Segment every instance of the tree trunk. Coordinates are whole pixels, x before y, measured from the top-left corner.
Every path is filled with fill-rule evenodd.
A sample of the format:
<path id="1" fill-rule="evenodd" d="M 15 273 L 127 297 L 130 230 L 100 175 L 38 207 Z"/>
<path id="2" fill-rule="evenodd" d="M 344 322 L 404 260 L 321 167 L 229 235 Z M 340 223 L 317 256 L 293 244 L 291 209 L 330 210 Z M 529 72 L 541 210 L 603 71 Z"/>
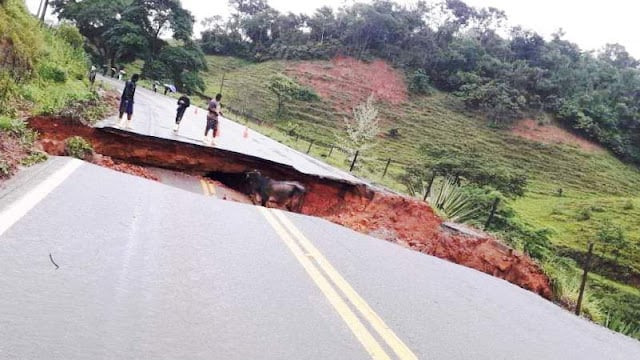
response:
<path id="1" fill-rule="evenodd" d="M 49 1 L 50 0 L 44 0 L 44 3 L 41 14 L 40 15 L 40 19 L 43 23 L 44 22 L 47 9 Z"/>
<path id="2" fill-rule="evenodd" d="M 276 113 L 278 120 L 279 120 L 281 116 L 282 112 L 283 104 L 284 100 L 282 96 L 280 95 L 278 95 L 278 99 L 277 114 Z"/>
<path id="3" fill-rule="evenodd" d="M 37 12 L 36 17 L 39 18 L 40 18 L 40 13 L 41 15 L 42 8 L 44 1 L 45 0 L 40 0 L 39 6 Z"/>

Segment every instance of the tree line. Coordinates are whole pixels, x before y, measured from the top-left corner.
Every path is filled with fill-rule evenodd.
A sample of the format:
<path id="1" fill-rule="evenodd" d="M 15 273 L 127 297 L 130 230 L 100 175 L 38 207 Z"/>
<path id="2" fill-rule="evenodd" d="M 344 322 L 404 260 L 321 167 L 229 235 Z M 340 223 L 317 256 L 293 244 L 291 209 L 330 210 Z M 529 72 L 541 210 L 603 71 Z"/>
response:
<path id="1" fill-rule="evenodd" d="M 337 55 L 353 56 L 360 59 L 383 58 L 406 72 L 410 91 L 417 93 L 428 93 L 432 87 L 458 95 L 469 108 L 483 113 L 494 127 L 505 126 L 524 116 L 542 118 L 550 114 L 570 129 L 602 144 L 624 160 L 640 163 L 640 64 L 620 44 L 608 44 L 597 52 L 583 51 L 575 44 L 564 39 L 562 31 L 556 31 L 548 41 L 534 31 L 507 26 L 505 12 L 495 8 L 475 8 L 459 0 L 424 1 L 408 7 L 386 0 L 374 0 L 371 4 L 357 3 L 337 9 L 322 7 L 312 15 L 281 13 L 270 6 L 266 0 L 229 0 L 233 11 L 227 19 L 217 16 L 207 19 L 199 43 L 205 53 L 235 56 L 256 61 L 275 59 L 327 59 Z"/>
<path id="2" fill-rule="evenodd" d="M 193 33 L 194 17 L 188 10 L 184 9 L 179 0 L 51 0 L 51 5 L 55 14 L 62 20 L 72 22 L 86 39 L 85 47 L 93 59 L 94 63 L 116 68 L 123 64 L 139 59 L 145 60 L 142 74 L 145 78 L 169 81 L 182 91 L 189 93 L 196 91 L 204 91 L 205 87 L 204 82 L 200 76 L 200 71 L 206 70 L 206 61 L 199 45 L 192 39 Z"/>

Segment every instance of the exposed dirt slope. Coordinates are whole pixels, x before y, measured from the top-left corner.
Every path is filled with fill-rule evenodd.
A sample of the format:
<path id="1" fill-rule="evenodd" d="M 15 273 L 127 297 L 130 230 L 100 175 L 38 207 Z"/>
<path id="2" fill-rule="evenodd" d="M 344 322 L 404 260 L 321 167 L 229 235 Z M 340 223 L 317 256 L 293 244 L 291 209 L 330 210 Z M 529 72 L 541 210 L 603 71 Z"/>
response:
<path id="1" fill-rule="evenodd" d="M 606 150 L 597 144 L 581 137 L 553 124 L 540 125 L 535 120 L 529 119 L 523 119 L 515 124 L 511 132 L 516 135 L 527 139 L 546 144 L 562 144 L 574 146 L 584 151 L 591 152 L 602 152 Z"/>
<path id="2" fill-rule="evenodd" d="M 406 101 L 408 97 L 407 90 L 402 73 L 394 69 L 385 62 L 380 60 L 367 63 L 349 57 L 338 57 L 329 62 L 300 62 L 287 69 L 288 73 L 293 75 L 300 82 L 315 89 L 323 99 L 327 99 L 338 110 L 350 112 L 353 107 L 365 101 L 372 93 L 377 101 L 386 102 L 393 105 L 398 105 Z"/>
<path id="3" fill-rule="evenodd" d="M 311 184 L 311 191 L 307 194 L 302 212 L 310 215 L 322 217 L 328 220 L 367 234 L 403 245 L 415 250 L 442 258 L 486 273 L 506 280 L 538 294 L 548 299 L 553 298 L 549 280 L 536 263 L 528 257 L 513 251 L 489 236 L 477 238 L 473 238 L 445 231 L 441 226 L 442 222 L 427 204 L 418 200 L 386 192 L 360 188 L 352 192 L 342 193 L 334 188 L 320 184 Z"/>

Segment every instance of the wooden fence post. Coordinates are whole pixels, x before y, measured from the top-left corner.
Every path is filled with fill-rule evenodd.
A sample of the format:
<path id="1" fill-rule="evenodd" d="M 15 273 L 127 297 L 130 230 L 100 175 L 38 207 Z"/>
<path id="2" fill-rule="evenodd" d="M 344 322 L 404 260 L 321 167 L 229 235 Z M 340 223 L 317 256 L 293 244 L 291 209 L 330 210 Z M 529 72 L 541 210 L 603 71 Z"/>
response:
<path id="1" fill-rule="evenodd" d="M 309 146 L 306 153 L 309 154 L 313 144 L 313 140 L 311 140 L 310 139 Z"/>
<path id="2" fill-rule="evenodd" d="M 334 147 L 332 144 L 328 155 L 326 156 L 329 157 L 330 157 L 334 148 Z"/>
<path id="3" fill-rule="evenodd" d="M 381 179 L 384 179 L 385 175 L 387 174 L 388 168 L 391 162 L 391 158 L 389 158 L 387 162 L 382 176 Z"/>
<path id="4" fill-rule="evenodd" d="M 220 86 L 219 93 L 222 94 L 224 83 L 225 77 L 225 73 L 223 72 L 222 78 Z"/>
<path id="5" fill-rule="evenodd" d="M 578 300 L 576 305 L 575 314 L 579 316 L 580 315 L 582 303 L 584 292 L 586 285 L 587 277 L 590 265 L 593 249 L 594 244 L 590 242 L 587 255 L 584 266 L 584 270 L 581 283 Z"/>
<path id="6" fill-rule="evenodd" d="M 356 151 L 356 152 L 353 160 L 350 167 L 350 172 L 353 171 L 354 168 L 359 154 L 359 150 Z"/>
<path id="7" fill-rule="evenodd" d="M 500 198 L 496 198 L 493 203 L 491 211 L 489 216 L 485 224 L 484 229 L 485 230 L 487 230 L 491 223 L 491 221 L 492 221 L 498 206 L 500 201 Z"/>
<path id="8" fill-rule="evenodd" d="M 423 201 L 426 201 L 428 196 L 429 196 L 432 186 L 436 176 L 435 172 L 432 172 L 432 175 L 426 188 L 424 196 Z"/>

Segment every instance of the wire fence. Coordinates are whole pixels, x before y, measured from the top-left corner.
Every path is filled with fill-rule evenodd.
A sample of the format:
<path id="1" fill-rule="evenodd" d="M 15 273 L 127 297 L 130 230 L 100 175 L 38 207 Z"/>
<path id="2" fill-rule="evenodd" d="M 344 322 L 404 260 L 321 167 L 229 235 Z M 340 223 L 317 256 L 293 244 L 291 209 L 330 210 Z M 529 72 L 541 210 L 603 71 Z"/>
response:
<path id="1" fill-rule="evenodd" d="M 424 202 L 430 194 L 436 177 L 434 173 L 426 186 L 422 185 L 416 188 L 410 181 L 406 183 L 399 178 L 408 173 L 407 169 L 415 165 L 389 158 L 370 157 L 358 151 L 354 152 L 331 143 L 326 143 L 299 133 L 292 129 L 285 129 L 259 119 L 249 114 L 244 114 L 232 108 L 226 107 L 230 112 L 244 119 L 245 124 L 251 122 L 263 126 L 267 125 L 283 133 L 292 143 L 293 147 L 300 149 L 311 155 L 317 155 L 324 158 L 326 162 L 348 170 L 353 173 L 371 180 L 379 179 L 381 182 L 392 173 L 395 179 L 387 179 L 384 185 L 399 185 L 403 187 L 413 196 L 420 196 Z M 497 197 L 493 202 L 487 219 L 484 224 L 485 231 L 490 227 L 501 200 Z"/>
<path id="2" fill-rule="evenodd" d="M 392 175 L 400 175 L 405 173 L 406 169 L 414 165 L 391 158 L 382 158 L 374 156 L 370 156 L 364 152 L 360 151 L 353 151 L 340 146 L 334 143 L 329 143 L 318 140 L 301 133 L 295 129 L 287 129 L 263 120 L 250 113 L 232 108 L 234 107 L 224 106 L 227 111 L 244 120 L 245 124 L 250 122 L 260 126 L 268 126 L 280 132 L 287 137 L 296 148 L 301 151 L 311 155 L 317 155 L 328 160 L 332 164 L 356 174 L 366 176 L 372 179 L 376 178 L 382 180 Z"/>

